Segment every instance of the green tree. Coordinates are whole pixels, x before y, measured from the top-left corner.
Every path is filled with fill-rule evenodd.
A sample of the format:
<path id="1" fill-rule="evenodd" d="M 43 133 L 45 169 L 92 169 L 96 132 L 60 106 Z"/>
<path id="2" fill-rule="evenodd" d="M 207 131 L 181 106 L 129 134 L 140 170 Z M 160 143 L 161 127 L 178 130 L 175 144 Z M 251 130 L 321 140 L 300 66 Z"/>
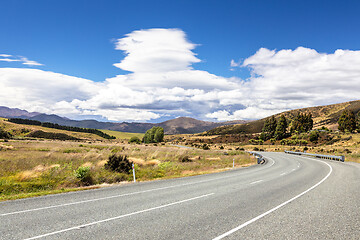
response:
<path id="1" fill-rule="evenodd" d="M 338 129 L 343 132 L 348 131 L 353 133 L 356 128 L 356 123 L 355 116 L 353 112 L 349 110 L 344 110 L 341 115 L 338 121 L 339 126 Z"/>
<path id="2" fill-rule="evenodd" d="M 286 137 L 288 124 L 286 119 L 284 115 L 280 115 L 282 116 L 280 117 L 276 127 L 275 136 L 277 140 L 280 140 Z"/>
<path id="3" fill-rule="evenodd" d="M 291 123 L 290 133 L 291 131 L 291 133 L 298 132 L 298 133 L 307 132 L 311 130 L 312 130 L 313 126 L 312 114 L 310 113 L 299 113 L 293 120 Z"/>
<path id="4" fill-rule="evenodd" d="M 264 140 L 266 140 L 274 137 L 275 135 L 277 124 L 277 122 L 274 116 L 270 117 L 272 118 L 267 118 L 265 121 L 262 131 L 261 139 Z"/>
<path id="5" fill-rule="evenodd" d="M 154 137 L 154 142 L 163 142 L 164 136 L 164 129 L 162 127 L 158 127 L 155 132 Z"/>
<path id="6" fill-rule="evenodd" d="M 162 142 L 164 137 L 164 129 L 161 127 L 152 127 L 151 129 L 147 130 L 143 138 L 143 142 L 146 143 L 153 143 Z"/>

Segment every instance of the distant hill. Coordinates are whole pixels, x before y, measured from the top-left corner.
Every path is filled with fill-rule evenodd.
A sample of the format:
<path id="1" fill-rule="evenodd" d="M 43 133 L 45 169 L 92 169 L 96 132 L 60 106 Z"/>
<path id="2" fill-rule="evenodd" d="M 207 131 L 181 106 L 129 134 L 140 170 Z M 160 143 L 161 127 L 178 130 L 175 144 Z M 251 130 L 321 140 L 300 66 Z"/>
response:
<path id="1" fill-rule="evenodd" d="M 1 117 L 10 118 L 27 117 L 33 117 L 40 114 L 41 113 L 35 112 L 29 112 L 25 110 L 23 110 L 16 108 L 10 108 L 2 106 L 0 106 L 0 115 Z"/>
<path id="2" fill-rule="evenodd" d="M 242 120 L 226 122 L 213 122 L 197 120 L 193 118 L 185 117 L 181 117 L 156 124 L 152 123 L 139 123 L 135 122 L 131 123 L 127 122 L 118 123 L 110 122 L 102 122 L 94 120 L 84 120 L 78 121 L 58 116 L 53 114 L 51 115 L 39 113 L 30 113 L 24 110 L 10 108 L 4 107 L 0 107 L 0 117 L 13 118 L 12 117 L 29 119 L 44 122 L 48 122 L 66 126 L 111 130 L 116 131 L 138 133 L 145 133 L 146 131 L 154 126 L 158 126 L 163 127 L 166 134 L 189 134 L 202 132 L 224 125 L 228 125 L 235 124 L 244 123 L 249 122 Z"/>
<path id="3" fill-rule="evenodd" d="M 163 127 L 166 133 L 169 134 L 187 134 L 198 133 L 206 131 L 215 127 L 226 125 L 242 123 L 248 122 L 249 121 L 242 120 L 227 122 L 215 122 L 203 121 L 192 118 L 186 117 L 181 117 L 174 119 L 170 120 L 157 124 L 154 125 L 158 126 Z"/>
<path id="4" fill-rule="evenodd" d="M 345 110 L 351 110 L 356 114 L 360 112 L 360 100 L 342 103 L 323 106 L 312 107 L 293 110 L 288 111 L 274 115 L 277 119 L 283 114 L 286 118 L 291 120 L 300 113 L 311 113 L 313 117 L 314 124 L 314 128 L 319 128 L 324 126 L 330 129 L 336 130 L 338 126 L 337 122 L 341 114 Z M 262 131 L 262 128 L 266 119 L 272 116 L 266 118 L 249 122 L 244 124 L 240 124 L 225 126 L 221 126 L 207 131 L 205 135 L 221 135 L 226 134 L 249 133 L 258 133 Z"/>

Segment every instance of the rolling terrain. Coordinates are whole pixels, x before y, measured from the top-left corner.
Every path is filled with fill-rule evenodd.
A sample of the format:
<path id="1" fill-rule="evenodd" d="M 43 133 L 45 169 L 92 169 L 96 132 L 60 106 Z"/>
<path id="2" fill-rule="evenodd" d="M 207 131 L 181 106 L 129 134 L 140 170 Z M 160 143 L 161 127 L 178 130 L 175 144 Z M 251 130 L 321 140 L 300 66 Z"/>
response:
<path id="1" fill-rule="evenodd" d="M 22 118 L 44 122 L 48 122 L 66 126 L 78 127 L 85 128 L 102 129 L 116 131 L 135 133 L 144 133 L 151 128 L 155 126 L 163 127 L 165 134 L 188 134 L 204 132 L 219 126 L 235 124 L 249 122 L 242 120 L 223 122 L 215 122 L 203 121 L 187 117 L 181 117 L 159 123 L 153 123 L 123 122 L 119 123 L 115 122 L 102 122 L 94 120 L 73 120 L 52 114 L 51 115 L 24 111 L 26 110 L 15 109 L 4 107 L 0 107 L 0 117 L 11 118 Z"/>
<path id="2" fill-rule="evenodd" d="M 281 113 L 274 115 L 277 119 L 282 115 L 291 120 L 299 113 L 311 113 L 313 117 L 314 124 L 314 128 L 320 128 L 323 126 L 333 130 L 337 130 L 337 122 L 341 114 L 345 110 L 350 110 L 357 114 L 360 112 L 360 100 L 342 103 L 323 106 L 312 107 L 292 110 Z M 250 133 L 257 133 L 261 132 L 264 125 L 266 119 L 271 117 L 270 115 L 269 117 L 242 124 L 231 125 L 227 126 L 221 126 L 207 131 L 205 135 L 220 135 L 227 134 Z"/>

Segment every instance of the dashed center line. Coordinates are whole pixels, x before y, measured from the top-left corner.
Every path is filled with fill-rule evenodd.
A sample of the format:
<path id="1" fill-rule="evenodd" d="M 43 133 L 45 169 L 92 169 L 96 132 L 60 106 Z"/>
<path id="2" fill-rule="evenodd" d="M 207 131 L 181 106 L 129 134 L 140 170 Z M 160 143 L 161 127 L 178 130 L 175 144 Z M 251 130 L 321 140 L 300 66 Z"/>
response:
<path id="1" fill-rule="evenodd" d="M 260 180 L 252 182 L 249 184 L 255 184 L 263 181 L 264 180 Z"/>
<path id="2" fill-rule="evenodd" d="M 179 204 L 207 197 L 212 195 L 215 193 L 211 193 L 207 194 L 191 198 L 171 203 L 162 205 L 155 207 L 142 210 L 122 215 L 111 218 L 106 219 L 89 223 L 72 227 L 65 229 L 60 230 L 40 235 L 25 239 L 26 240 L 38 239 L 41 238 L 69 231 L 81 229 L 90 226 L 106 222 L 115 220 L 134 215 L 159 209 Z"/>

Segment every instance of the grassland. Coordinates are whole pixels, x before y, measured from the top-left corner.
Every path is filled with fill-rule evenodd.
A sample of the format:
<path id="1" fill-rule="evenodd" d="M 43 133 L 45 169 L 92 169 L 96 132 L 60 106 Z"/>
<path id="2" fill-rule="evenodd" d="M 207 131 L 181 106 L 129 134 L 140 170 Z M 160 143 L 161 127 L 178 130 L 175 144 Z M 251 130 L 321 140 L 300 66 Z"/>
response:
<path id="1" fill-rule="evenodd" d="M 143 133 L 134 133 L 122 132 L 109 130 L 99 129 L 100 130 L 105 133 L 115 137 L 118 139 L 125 139 L 127 140 L 131 138 L 132 137 L 139 137 L 137 138 L 142 139 L 144 135 Z"/>
<path id="2" fill-rule="evenodd" d="M 232 166 L 232 159 L 234 158 L 238 167 L 247 166 L 255 163 L 254 159 L 251 159 L 249 155 L 241 151 L 234 152 L 230 155 L 224 155 L 223 151 L 212 150 L 208 151 L 197 149 L 184 149 L 168 145 L 137 145 L 112 141 L 94 142 L 88 141 L 84 142 L 72 141 L 38 140 L 19 140 L 10 140 L 6 142 L 0 142 L 0 200 L 4 200 L 74 190 L 79 187 L 126 182 L 133 180 L 131 174 L 113 172 L 103 167 L 111 154 L 127 155 L 131 162 L 135 163 L 136 174 L 139 181 L 194 175 L 226 170 Z M 74 172 L 81 166 L 90 167 L 91 182 L 85 183 L 75 177 Z"/>

